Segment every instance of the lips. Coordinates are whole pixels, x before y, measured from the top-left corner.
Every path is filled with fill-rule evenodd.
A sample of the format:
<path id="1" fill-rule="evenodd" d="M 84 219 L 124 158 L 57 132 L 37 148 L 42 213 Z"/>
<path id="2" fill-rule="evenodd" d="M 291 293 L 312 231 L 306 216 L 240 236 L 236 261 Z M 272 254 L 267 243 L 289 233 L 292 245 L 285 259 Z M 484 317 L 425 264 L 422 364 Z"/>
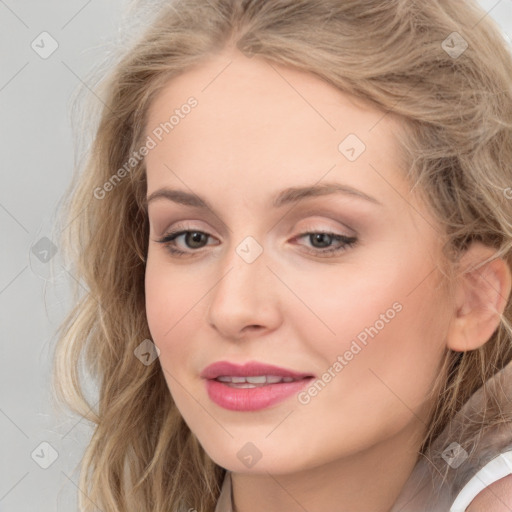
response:
<path id="1" fill-rule="evenodd" d="M 238 411 L 253 411 L 265 408 L 282 401 L 303 388 L 315 377 L 311 374 L 304 373 L 272 365 L 255 362 L 250 362 L 243 365 L 238 365 L 224 361 L 220 361 L 208 366 L 199 375 L 206 380 L 206 388 L 209 398 L 218 405 L 226 409 Z"/>

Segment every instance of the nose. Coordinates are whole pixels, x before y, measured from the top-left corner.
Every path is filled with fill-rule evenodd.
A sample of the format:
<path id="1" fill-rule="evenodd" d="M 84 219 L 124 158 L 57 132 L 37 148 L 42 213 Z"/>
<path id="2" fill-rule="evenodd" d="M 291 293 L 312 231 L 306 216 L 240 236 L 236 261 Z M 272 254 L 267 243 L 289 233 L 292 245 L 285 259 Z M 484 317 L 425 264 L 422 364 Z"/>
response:
<path id="1" fill-rule="evenodd" d="M 263 334 L 277 329 L 282 321 L 279 298 L 279 288 L 282 284 L 268 267 L 264 251 L 260 256 L 250 263 L 244 260 L 234 249 L 228 259 L 219 280 L 210 293 L 210 303 L 208 311 L 208 322 L 222 337 L 233 339 L 239 339 L 253 333 Z"/>

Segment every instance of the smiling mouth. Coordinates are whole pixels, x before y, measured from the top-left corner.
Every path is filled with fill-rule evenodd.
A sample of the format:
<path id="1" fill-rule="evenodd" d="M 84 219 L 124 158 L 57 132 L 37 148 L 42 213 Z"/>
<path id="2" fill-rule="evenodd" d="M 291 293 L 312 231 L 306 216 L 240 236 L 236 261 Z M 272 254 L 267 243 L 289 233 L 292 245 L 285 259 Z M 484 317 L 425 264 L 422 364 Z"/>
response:
<path id="1" fill-rule="evenodd" d="M 210 399 L 219 406 L 225 409 L 240 412 L 245 412 L 261 410 L 276 405 L 298 393 L 315 378 L 311 376 L 299 376 L 295 377 L 271 375 L 243 376 L 236 376 L 220 375 L 213 378 L 206 379 L 206 390 Z"/>
<path id="2" fill-rule="evenodd" d="M 259 375 L 257 376 L 249 376 L 245 377 L 241 376 L 220 376 L 214 379 L 212 379 L 223 383 L 232 388 L 250 388 L 263 387 L 271 384 L 288 383 L 305 379 L 303 378 L 284 377 L 271 375 Z"/>

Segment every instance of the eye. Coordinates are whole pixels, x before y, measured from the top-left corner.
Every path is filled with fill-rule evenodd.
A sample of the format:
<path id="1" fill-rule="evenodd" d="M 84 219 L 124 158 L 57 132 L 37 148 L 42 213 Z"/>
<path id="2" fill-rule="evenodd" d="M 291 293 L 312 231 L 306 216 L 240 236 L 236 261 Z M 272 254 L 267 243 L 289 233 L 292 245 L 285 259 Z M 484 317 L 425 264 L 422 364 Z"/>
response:
<path id="1" fill-rule="evenodd" d="M 308 237 L 313 247 L 306 250 L 306 252 L 320 257 L 336 255 L 355 245 L 358 238 L 325 231 L 310 231 L 299 235 L 293 238 L 293 240 L 302 239 Z M 173 255 L 180 257 L 190 256 L 199 249 L 206 247 L 208 239 L 213 237 L 206 232 L 190 229 L 172 231 L 156 241 L 164 245 L 166 249 Z M 183 236 L 183 240 L 188 251 L 179 249 L 177 245 L 177 240 Z M 332 246 L 333 242 L 336 242 L 336 246 Z"/>
<path id="2" fill-rule="evenodd" d="M 177 239 L 184 236 L 185 245 L 192 250 L 202 248 L 210 237 L 212 236 L 204 232 L 197 230 L 181 230 L 177 231 L 174 231 L 167 234 L 156 242 L 162 243 L 171 254 L 178 256 L 183 256 L 191 253 L 184 251 L 178 248 L 176 242 Z"/>
<path id="3" fill-rule="evenodd" d="M 296 239 L 300 239 L 308 237 L 313 246 L 313 250 L 309 249 L 306 251 L 312 254 L 320 256 L 327 255 L 327 256 L 336 255 L 355 245 L 357 241 L 357 238 L 330 232 L 318 231 L 312 231 L 304 233 L 294 238 Z M 332 246 L 333 241 L 337 242 L 337 246 Z"/>

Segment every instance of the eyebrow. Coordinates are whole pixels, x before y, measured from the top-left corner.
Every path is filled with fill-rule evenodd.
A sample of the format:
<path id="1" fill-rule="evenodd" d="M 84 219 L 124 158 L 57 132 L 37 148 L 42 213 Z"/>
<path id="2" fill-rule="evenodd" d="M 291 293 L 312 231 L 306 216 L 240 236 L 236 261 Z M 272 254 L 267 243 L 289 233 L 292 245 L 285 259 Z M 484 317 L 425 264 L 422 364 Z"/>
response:
<path id="1" fill-rule="evenodd" d="M 302 199 L 312 197 L 323 196 L 337 193 L 362 199 L 375 204 L 382 206 L 382 203 L 375 198 L 359 190 L 344 184 L 336 183 L 325 183 L 317 185 L 300 187 L 292 187 L 282 190 L 274 199 L 272 205 L 275 208 L 279 208 L 291 203 L 296 203 Z M 146 200 L 146 205 L 155 200 L 163 198 L 184 205 L 214 211 L 213 207 L 204 199 L 197 195 L 183 191 L 164 187 L 157 190 L 150 194 Z"/>

